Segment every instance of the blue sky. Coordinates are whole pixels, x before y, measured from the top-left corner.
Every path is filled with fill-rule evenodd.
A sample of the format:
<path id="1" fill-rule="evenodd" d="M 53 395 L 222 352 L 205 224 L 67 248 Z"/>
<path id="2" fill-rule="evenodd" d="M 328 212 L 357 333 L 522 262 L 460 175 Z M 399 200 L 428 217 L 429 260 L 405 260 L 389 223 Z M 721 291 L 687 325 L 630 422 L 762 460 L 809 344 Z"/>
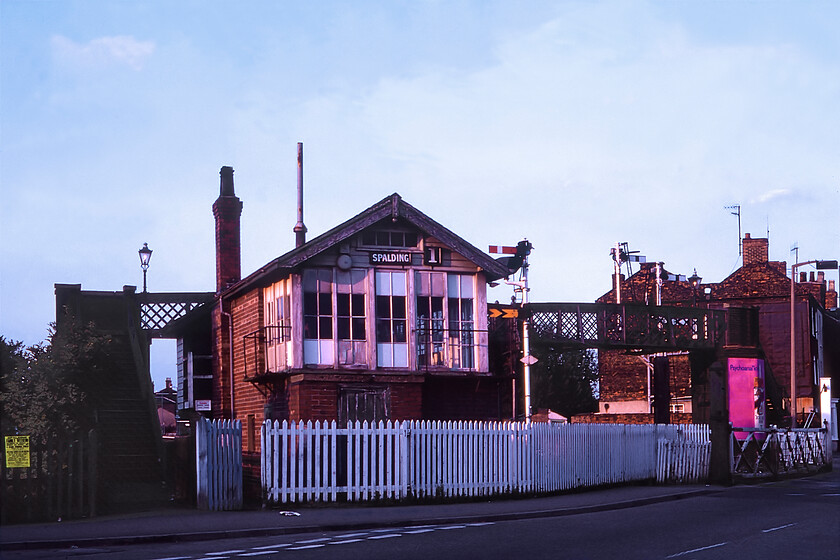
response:
<path id="1" fill-rule="evenodd" d="M 296 142 L 305 142 L 306 223 L 313 237 L 394 192 L 480 248 L 529 238 L 535 247 L 531 261 L 531 301 L 592 301 L 610 288 L 610 248 L 620 240 L 675 272 L 720 282 L 738 266 L 738 223 L 724 206 L 741 204 L 743 232 L 770 237 L 770 258 L 791 262 L 790 246 L 799 244 L 799 260 L 840 258 L 840 54 L 840 2 L 747 1 L 575 2 L 415 1 L 411 2 L 51 1 L 0 1 L 0 234 L 0 335 L 32 344 L 44 339 L 54 315 L 54 283 L 80 283 L 89 290 L 120 290 L 124 284 L 143 285 L 136 251 L 147 241 L 154 252 L 148 278 L 149 291 L 212 291 L 214 283 L 212 204 L 218 194 L 220 166 L 233 165 L 237 193 L 242 200 L 243 275 L 294 247 Z M 174 351 L 156 358 L 156 386 L 171 372 Z M 509 287 L 491 289 L 490 299 L 508 300 Z"/>

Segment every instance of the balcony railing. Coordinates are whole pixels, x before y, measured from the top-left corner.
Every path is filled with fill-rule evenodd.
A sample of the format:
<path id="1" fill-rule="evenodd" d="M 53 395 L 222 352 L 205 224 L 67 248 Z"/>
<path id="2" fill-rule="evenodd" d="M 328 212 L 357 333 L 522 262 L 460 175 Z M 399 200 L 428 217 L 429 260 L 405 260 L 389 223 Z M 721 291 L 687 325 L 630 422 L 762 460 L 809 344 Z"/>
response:
<path id="1" fill-rule="evenodd" d="M 417 362 L 417 369 L 425 370 L 432 369 L 449 369 L 471 371 L 476 370 L 476 346 L 478 342 L 477 330 L 473 329 L 453 329 L 419 326 L 415 331 L 415 343 Z"/>
<path id="2" fill-rule="evenodd" d="M 266 326 L 243 336 L 243 347 L 245 379 L 251 381 L 256 381 L 271 375 L 287 372 L 291 369 L 291 326 Z"/>

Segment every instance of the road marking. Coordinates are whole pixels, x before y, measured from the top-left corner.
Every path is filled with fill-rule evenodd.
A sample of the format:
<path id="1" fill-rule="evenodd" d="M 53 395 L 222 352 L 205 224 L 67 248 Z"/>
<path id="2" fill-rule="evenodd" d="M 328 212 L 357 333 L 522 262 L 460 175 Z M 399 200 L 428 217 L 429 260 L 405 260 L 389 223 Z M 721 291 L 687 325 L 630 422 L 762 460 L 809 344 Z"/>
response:
<path id="1" fill-rule="evenodd" d="M 288 548 L 287 550 L 303 550 L 310 549 L 321 548 L 325 547 L 325 544 L 312 544 L 308 545 Z"/>
<path id="2" fill-rule="evenodd" d="M 230 554 L 238 554 L 247 551 L 244 549 L 240 550 L 230 550 L 226 551 L 210 552 L 206 553 L 206 556 L 227 555 Z"/>
<path id="3" fill-rule="evenodd" d="M 265 546 L 257 547 L 252 547 L 251 550 L 262 550 L 276 548 L 282 548 L 291 546 L 291 544 L 287 543 L 280 543 L 282 544 L 277 544 Z"/>
<path id="4" fill-rule="evenodd" d="M 825 497 L 833 497 L 840 496 L 840 493 L 827 493 L 822 495 Z"/>
<path id="5" fill-rule="evenodd" d="M 264 551 L 246 553 L 242 553 L 238 555 L 244 557 L 249 557 L 263 555 L 272 554 L 278 551 L 274 550 L 266 550 Z"/>
<path id="6" fill-rule="evenodd" d="M 464 528 L 467 526 L 465 525 L 452 525 L 450 526 L 443 526 L 438 528 L 438 529 L 443 530 L 457 529 Z"/>
<path id="7" fill-rule="evenodd" d="M 338 535 L 333 538 L 337 539 L 354 538 L 367 536 L 368 534 L 367 532 L 364 532 L 360 533 L 355 533 Z"/>
<path id="8" fill-rule="evenodd" d="M 334 545 L 340 545 L 352 543 L 362 542 L 364 540 L 362 539 L 355 538 L 353 539 L 342 540 L 336 541 L 332 541 L 327 544 Z"/>
<path id="9" fill-rule="evenodd" d="M 473 527 L 477 527 L 493 525 L 495 523 L 493 522 L 481 522 L 479 523 L 471 523 L 467 524 L 468 526 Z"/>
<path id="10" fill-rule="evenodd" d="M 319 538 L 307 540 L 299 541 L 297 541 L 293 544 L 307 544 L 320 543 L 332 540 L 329 538 L 323 537 L 325 538 Z"/>
<path id="11" fill-rule="evenodd" d="M 390 534 L 386 534 L 378 535 L 367 537 L 368 540 L 374 540 L 385 539 L 390 538 L 401 537 L 402 535 L 398 533 L 392 533 Z"/>
<path id="12" fill-rule="evenodd" d="M 689 550 L 677 553 L 666 557 L 667 558 L 674 558 L 682 556 L 696 552 L 707 550 L 724 546 L 729 543 L 726 542 L 699 548 Z"/>
<path id="13" fill-rule="evenodd" d="M 424 529 L 419 529 L 408 531 L 404 531 L 404 533 L 411 534 L 420 534 L 425 533 L 432 532 L 436 529 L 432 528 L 426 528 Z"/>
<path id="14" fill-rule="evenodd" d="M 772 528 L 768 529 L 762 530 L 763 533 L 767 533 L 787 528 L 791 527 L 796 525 L 796 523 L 792 523 Z"/>

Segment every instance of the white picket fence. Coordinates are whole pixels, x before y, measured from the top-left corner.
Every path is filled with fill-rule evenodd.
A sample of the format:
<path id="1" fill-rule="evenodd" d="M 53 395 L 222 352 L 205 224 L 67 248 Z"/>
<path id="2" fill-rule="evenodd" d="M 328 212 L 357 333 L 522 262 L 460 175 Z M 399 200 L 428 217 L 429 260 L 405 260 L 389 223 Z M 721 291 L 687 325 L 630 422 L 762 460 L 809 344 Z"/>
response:
<path id="1" fill-rule="evenodd" d="M 216 511 L 241 509 L 243 504 L 242 437 L 241 422 L 237 420 L 208 420 L 202 417 L 196 424 L 196 457 L 197 505 L 199 509 L 207 509 Z"/>
<path id="2" fill-rule="evenodd" d="M 662 442 L 687 441 L 708 446 L 708 426 L 568 424 L 497 422 L 441 422 L 423 421 L 356 423 L 341 428 L 334 422 L 265 422 L 262 426 L 262 487 L 267 500 L 275 502 L 314 501 L 336 501 L 340 496 L 350 501 L 389 498 L 447 496 L 481 496 L 517 492 L 546 492 L 651 479 L 688 480 L 689 474 L 671 475 L 675 468 L 686 469 L 701 479 L 708 476 L 708 457 L 697 467 L 691 455 L 674 461 L 668 455 L 675 447 L 662 448 Z M 669 466 L 663 469 L 658 464 L 663 461 Z"/>
<path id="3" fill-rule="evenodd" d="M 669 438 L 665 436 L 658 441 L 657 483 L 698 483 L 708 480 L 711 456 L 711 444 L 709 427 L 705 425 L 676 425 L 677 432 Z"/>

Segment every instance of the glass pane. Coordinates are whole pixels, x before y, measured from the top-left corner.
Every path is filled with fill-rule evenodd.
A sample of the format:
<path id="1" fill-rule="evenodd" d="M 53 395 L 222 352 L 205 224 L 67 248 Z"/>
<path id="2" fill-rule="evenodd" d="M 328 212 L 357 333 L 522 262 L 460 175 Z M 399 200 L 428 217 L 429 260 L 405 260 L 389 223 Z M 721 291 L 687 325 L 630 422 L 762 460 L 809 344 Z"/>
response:
<path id="1" fill-rule="evenodd" d="M 408 367 L 408 344 L 395 344 L 394 348 L 393 367 Z"/>
<path id="2" fill-rule="evenodd" d="M 386 272 L 381 272 L 377 271 L 375 274 L 375 291 L 376 295 L 388 295 L 391 293 L 390 280 L 390 274 Z"/>
<path id="3" fill-rule="evenodd" d="M 366 279 L 366 272 L 363 270 L 355 269 L 351 271 L 351 282 L 353 287 L 352 292 L 358 294 L 364 294 L 366 291 L 365 283 Z"/>
<path id="4" fill-rule="evenodd" d="M 430 281 L 429 274 L 425 272 L 417 272 L 415 276 L 415 291 L 418 296 L 423 296 L 430 295 Z"/>
<path id="5" fill-rule="evenodd" d="M 431 273 L 431 291 L 432 295 L 437 296 L 444 296 L 444 281 L 445 275 L 442 273 Z"/>
<path id="6" fill-rule="evenodd" d="M 392 346 L 391 344 L 377 344 L 377 365 L 380 367 L 390 367 L 393 365 Z"/>
<path id="7" fill-rule="evenodd" d="M 352 338 L 355 340 L 366 340 L 366 335 L 365 318 L 353 318 L 352 321 Z"/>
<path id="8" fill-rule="evenodd" d="M 410 232 L 405 234 L 405 247 L 416 247 L 418 241 L 416 232 L 415 234 Z"/>
<path id="9" fill-rule="evenodd" d="M 365 303 L 365 298 L 364 294 L 352 294 L 352 300 L 351 315 L 358 317 L 362 317 L 366 316 Z"/>
<path id="10" fill-rule="evenodd" d="M 319 291 L 329 292 L 331 290 L 330 286 L 332 282 L 332 270 L 325 269 L 321 269 L 317 271 L 318 273 L 319 287 Z"/>
<path id="11" fill-rule="evenodd" d="M 318 296 L 318 311 L 320 315 L 332 315 L 332 298 L 330 293 L 319 293 Z"/>
<path id="12" fill-rule="evenodd" d="M 336 291 L 340 293 L 349 293 L 351 285 L 351 276 L 349 271 L 338 270 L 336 273 Z"/>
<path id="13" fill-rule="evenodd" d="M 388 320 L 378 319 L 376 322 L 376 337 L 378 342 L 383 342 L 383 343 L 391 341 L 391 322 Z"/>
<path id="14" fill-rule="evenodd" d="M 392 295 L 402 296 L 406 295 L 406 272 L 395 272 L 391 273 L 392 279 Z"/>
<path id="15" fill-rule="evenodd" d="M 303 274 L 303 288 L 304 292 L 317 292 L 317 277 L 314 270 L 305 270 Z"/>
<path id="16" fill-rule="evenodd" d="M 340 317 L 337 320 L 337 324 L 338 338 L 342 340 L 348 340 L 351 338 L 350 325 L 350 318 Z"/>
<path id="17" fill-rule="evenodd" d="M 350 294 L 340 293 L 337 296 L 337 315 L 340 317 L 350 317 Z"/>
<path id="18" fill-rule="evenodd" d="M 406 320 L 393 320 L 394 342 L 407 342 L 406 327 Z"/>
<path id="19" fill-rule="evenodd" d="M 332 339 L 332 319 L 331 315 L 326 317 L 320 317 L 319 322 L 319 334 L 318 338 L 323 339 Z"/>
<path id="20" fill-rule="evenodd" d="M 313 315 L 317 314 L 317 294 L 313 292 L 305 292 L 303 296 L 304 302 L 304 315 Z"/>
<path id="21" fill-rule="evenodd" d="M 378 295 L 376 298 L 376 314 L 377 318 L 390 318 L 391 315 L 390 306 L 391 299 L 387 296 Z"/>
<path id="22" fill-rule="evenodd" d="M 403 296 L 392 296 L 393 306 L 393 317 L 402 319 L 406 317 L 406 298 Z"/>
<path id="23" fill-rule="evenodd" d="M 385 246 L 390 246 L 390 236 L 389 232 L 378 231 L 380 232 L 376 232 L 376 245 Z"/>
<path id="24" fill-rule="evenodd" d="M 459 297 L 460 293 L 460 289 L 459 276 L 454 274 L 447 275 L 447 280 L 448 298 L 455 298 Z"/>
<path id="25" fill-rule="evenodd" d="M 473 319 L 473 303 L 472 299 L 463 299 L 460 301 L 461 307 L 461 315 L 460 319 L 463 321 L 467 321 L 471 322 Z"/>
<path id="26" fill-rule="evenodd" d="M 474 278 L 473 276 L 465 275 L 460 275 L 460 283 L 461 289 L 460 298 L 473 298 L 474 296 L 473 292 Z"/>
<path id="27" fill-rule="evenodd" d="M 313 339 L 317 338 L 317 318 L 313 316 L 308 316 L 304 318 L 304 338 L 309 339 Z"/>

